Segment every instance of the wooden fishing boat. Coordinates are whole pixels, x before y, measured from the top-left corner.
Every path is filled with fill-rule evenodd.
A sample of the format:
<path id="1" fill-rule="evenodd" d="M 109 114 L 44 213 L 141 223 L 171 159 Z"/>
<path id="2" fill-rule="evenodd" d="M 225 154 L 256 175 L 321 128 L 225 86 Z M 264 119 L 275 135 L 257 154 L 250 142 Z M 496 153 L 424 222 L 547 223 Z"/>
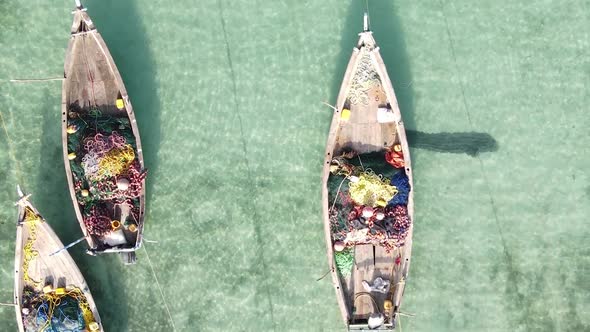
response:
<path id="1" fill-rule="evenodd" d="M 70 39 L 65 59 L 62 93 L 62 132 L 63 154 L 68 183 L 77 218 L 87 241 L 89 254 L 120 253 L 125 263 L 135 263 L 135 251 L 141 247 L 145 205 L 145 176 L 144 163 L 139 133 L 134 112 L 122 79 L 103 39 L 80 2 L 76 1 Z"/>
<path id="2" fill-rule="evenodd" d="M 413 201 L 411 188 L 412 178 L 409 150 L 404 127 L 394 90 L 365 15 L 364 29 L 350 59 L 335 106 L 324 160 L 322 198 L 327 251 L 333 282 L 342 316 L 349 330 L 393 330 L 396 325 L 410 263 L 412 240 Z"/>
<path id="3" fill-rule="evenodd" d="M 35 208 L 28 200 L 31 195 L 24 195 L 19 186 L 17 190 L 20 198 L 17 202 L 18 210 L 15 263 L 15 286 L 14 290 L 16 313 L 19 331 L 44 331 L 50 326 L 58 330 L 87 331 L 103 331 L 101 321 L 93 298 L 83 276 L 67 251 L 63 250 L 63 245 L 52 229 Z"/>

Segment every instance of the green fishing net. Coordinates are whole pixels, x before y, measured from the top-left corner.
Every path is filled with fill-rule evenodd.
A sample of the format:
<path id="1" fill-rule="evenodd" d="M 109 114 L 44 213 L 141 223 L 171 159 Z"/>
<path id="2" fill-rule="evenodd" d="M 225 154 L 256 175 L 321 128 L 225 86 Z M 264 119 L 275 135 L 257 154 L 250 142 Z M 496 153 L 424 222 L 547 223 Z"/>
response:
<path id="1" fill-rule="evenodd" d="M 353 248 L 347 248 L 340 252 L 335 252 L 334 257 L 335 262 L 337 269 L 341 276 L 348 277 L 351 273 L 354 263 L 354 257 Z"/>

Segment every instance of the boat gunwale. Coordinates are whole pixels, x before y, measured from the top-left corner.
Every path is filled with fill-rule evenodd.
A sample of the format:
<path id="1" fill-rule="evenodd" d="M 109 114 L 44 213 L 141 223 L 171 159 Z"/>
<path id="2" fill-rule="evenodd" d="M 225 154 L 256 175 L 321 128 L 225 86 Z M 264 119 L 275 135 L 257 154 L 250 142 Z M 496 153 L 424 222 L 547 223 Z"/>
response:
<path id="1" fill-rule="evenodd" d="M 91 234 L 88 233 L 83 217 L 81 213 L 74 186 L 72 172 L 69 159 L 67 126 L 68 126 L 68 85 L 69 81 L 67 76 L 68 70 L 71 66 L 72 62 L 74 42 L 78 38 L 84 38 L 91 36 L 99 47 L 114 78 L 114 81 L 124 103 L 126 111 L 135 140 L 137 158 L 140 164 L 141 169 L 145 169 L 143 154 L 139 132 L 134 112 L 127 91 L 117 67 L 104 40 L 87 13 L 85 8 L 78 8 L 73 11 L 74 18 L 64 64 L 64 79 L 62 85 L 62 138 L 63 156 L 70 195 L 78 222 L 89 247 L 87 252 L 91 254 L 114 253 L 125 253 L 134 252 L 142 246 L 145 212 L 145 179 L 142 180 L 142 184 L 141 193 L 139 197 L 140 205 L 139 218 L 136 242 L 133 247 L 126 248 L 110 247 L 105 249 L 99 250 Z M 78 33 L 75 27 L 79 26 L 82 19 L 88 25 L 91 30 L 84 34 Z"/>
<path id="2" fill-rule="evenodd" d="M 23 248 L 22 244 L 23 242 L 23 231 L 21 222 L 24 217 L 24 209 L 20 208 L 19 209 L 16 226 L 15 258 L 15 263 L 14 267 L 15 271 L 14 286 L 14 301 L 15 309 L 17 320 L 18 327 L 20 332 L 24 332 L 24 326 L 22 318 L 21 298 L 24 285 L 22 285 L 21 274 L 22 263 L 23 257 L 22 258 Z"/>

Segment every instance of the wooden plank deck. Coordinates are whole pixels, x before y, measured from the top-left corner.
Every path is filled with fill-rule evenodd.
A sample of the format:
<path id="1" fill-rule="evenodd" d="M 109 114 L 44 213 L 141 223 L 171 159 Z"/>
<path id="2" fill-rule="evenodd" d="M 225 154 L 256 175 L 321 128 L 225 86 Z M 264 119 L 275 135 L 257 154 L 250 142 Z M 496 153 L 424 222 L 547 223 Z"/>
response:
<path id="1" fill-rule="evenodd" d="M 366 291 L 362 285 L 363 280 L 370 282 L 373 280 L 374 270 L 374 262 L 373 245 L 357 245 L 354 250 L 355 256 L 355 264 L 353 268 L 353 281 L 354 285 L 353 292 L 348 296 L 354 300 L 353 320 L 366 319 L 374 311 L 373 304 L 369 296 L 357 296 L 361 293 L 366 293 Z"/>
<path id="2" fill-rule="evenodd" d="M 340 128 L 339 135 L 336 142 L 335 151 L 339 151 L 345 148 L 350 148 L 361 154 L 375 151 L 379 151 L 394 144 L 396 140 L 397 127 L 395 123 L 377 123 L 377 111 L 379 107 L 385 107 L 387 104 L 387 97 L 382 85 L 368 90 L 368 104 L 359 103 L 348 105 L 351 112 L 350 120 L 340 122 Z"/>
<path id="3" fill-rule="evenodd" d="M 348 292 L 347 297 L 354 300 L 354 309 L 353 320 L 364 320 L 368 319 L 369 315 L 374 312 L 374 306 L 371 298 L 367 295 L 358 296 L 360 293 L 367 293 L 361 282 L 366 281 L 371 284 L 375 278 L 380 277 L 385 280 L 389 280 L 391 285 L 393 285 L 393 281 L 396 277 L 394 274 L 395 250 L 389 253 L 382 247 L 369 245 L 359 245 L 355 246 L 355 265 L 353 269 L 353 288 Z M 374 300 L 379 312 L 383 312 L 383 303 L 387 298 L 391 299 L 392 289 L 390 286 L 390 291 L 386 294 L 375 292 L 369 293 Z"/>
<path id="4" fill-rule="evenodd" d="M 89 33 L 72 37 L 70 49 L 72 53 L 71 60 L 66 76 L 67 77 L 68 105 L 72 104 L 76 104 L 81 108 L 85 110 L 92 108 L 100 108 L 103 112 L 108 111 L 116 113 L 115 102 L 119 94 L 119 89 L 116 83 L 116 79 L 99 43 L 95 40 L 97 32 L 94 31 Z M 117 111 L 122 114 L 126 116 L 125 112 Z"/>

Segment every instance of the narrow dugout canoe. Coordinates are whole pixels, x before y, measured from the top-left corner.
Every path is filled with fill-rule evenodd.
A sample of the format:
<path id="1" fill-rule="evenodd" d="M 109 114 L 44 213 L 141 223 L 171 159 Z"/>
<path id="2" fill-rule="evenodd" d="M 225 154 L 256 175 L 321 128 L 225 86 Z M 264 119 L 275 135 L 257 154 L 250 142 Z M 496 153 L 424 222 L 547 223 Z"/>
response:
<path id="1" fill-rule="evenodd" d="M 17 322 L 20 331 L 45 331 L 52 327 L 56 330 L 89 331 L 103 331 L 100 318 L 92 296 L 83 276 L 67 251 L 62 249 L 63 245 L 52 229 L 35 208 L 28 200 L 31 195 L 24 195 L 19 187 L 17 188 L 19 199 L 16 204 L 18 209 L 15 262 L 15 284 L 14 291 Z"/>
<path id="2" fill-rule="evenodd" d="M 139 133 L 133 109 L 121 77 L 105 43 L 83 6 L 77 1 L 64 68 L 64 79 L 62 89 L 62 137 L 64 161 L 68 184 L 76 215 L 89 247 L 88 254 L 120 253 L 125 263 L 135 263 L 135 252 L 141 246 L 144 223 L 145 197 L 145 176 L 144 163 Z"/>
<path id="3" fill-rule="evenodd" d="M 413 194 L 411 189 L 412 177 L 409 150 L 404 127 L 394 90 L 365 15 L 365 27 L 353 52 L 346 71 L 335 108 L 326 149 L 323 173 L 322 199 L 328 259 L 342 317 L 350 331 L 367 329 L 388 330 L 395 329 L 410 263 L 412 240 Z"/>

